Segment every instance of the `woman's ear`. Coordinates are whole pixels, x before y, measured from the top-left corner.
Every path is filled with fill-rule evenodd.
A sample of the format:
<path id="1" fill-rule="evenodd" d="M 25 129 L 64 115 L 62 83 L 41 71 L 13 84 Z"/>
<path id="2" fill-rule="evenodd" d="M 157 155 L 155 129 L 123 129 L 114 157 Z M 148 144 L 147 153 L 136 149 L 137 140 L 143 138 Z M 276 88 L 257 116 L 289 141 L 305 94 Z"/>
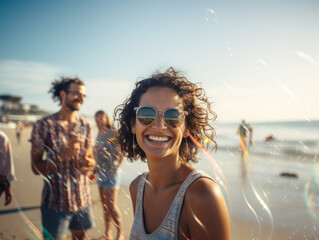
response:
<path id="1" fill-rule="evenodd" d="M 59 94 L 61 100 L 61 104 L 63 102 L 67 94 L 64 90 L 61 90 Z"/>
<path id="2" fill-rule="evenodd" d="M 136 134 L 136 125 L 135 121 L 132 120 L 131 123 L 131 132 L 134 134 Z"/>

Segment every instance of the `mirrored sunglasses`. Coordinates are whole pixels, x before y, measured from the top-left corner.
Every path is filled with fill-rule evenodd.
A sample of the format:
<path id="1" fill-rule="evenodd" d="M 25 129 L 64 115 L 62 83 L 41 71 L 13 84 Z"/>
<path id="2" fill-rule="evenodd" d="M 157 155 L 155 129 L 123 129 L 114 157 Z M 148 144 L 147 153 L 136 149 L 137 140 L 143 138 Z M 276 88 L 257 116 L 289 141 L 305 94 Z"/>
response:
<path id="1" fill-rule="evenodd" d="M 148 106 L 143 106 L 141 107 L 135 107 L 134 109 L 136 112 L 136 116 L 138 120 L 141 124 L 146 126 L 151 124 L 157 117 L 158 116 L 158 112 L 163 112 L 163 117 L 167 125 L 172 128 L 176 128 L 180 126 L 183 122 L 184 118 L 187 114 L 187 111 L 181 111 L 178 109 L 172 108 L 164 110 L 158 110 L 152 107 Z"/>

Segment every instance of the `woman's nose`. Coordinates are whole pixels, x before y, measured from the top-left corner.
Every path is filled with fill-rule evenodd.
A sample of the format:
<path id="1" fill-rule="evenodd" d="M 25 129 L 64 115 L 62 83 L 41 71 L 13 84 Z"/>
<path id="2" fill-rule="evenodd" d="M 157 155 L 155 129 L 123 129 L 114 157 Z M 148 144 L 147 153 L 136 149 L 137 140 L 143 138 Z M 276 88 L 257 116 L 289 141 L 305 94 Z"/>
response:
<path id="1" fill-rule="evenodd" d="M 156 119 L 152 122 L 154 123 L 152 123 L 155 128 L 166 128 L 166 123 L 164 119 L 163 114 L 162 112 L 158 112 Z"/>

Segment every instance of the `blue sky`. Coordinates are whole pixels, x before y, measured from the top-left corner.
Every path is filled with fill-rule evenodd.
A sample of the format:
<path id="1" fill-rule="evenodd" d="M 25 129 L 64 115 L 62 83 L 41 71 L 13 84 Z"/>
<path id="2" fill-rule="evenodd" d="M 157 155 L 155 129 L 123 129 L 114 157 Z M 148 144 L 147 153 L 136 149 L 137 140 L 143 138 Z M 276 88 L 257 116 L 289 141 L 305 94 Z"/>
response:
<path id="1" fill-rule="evenodd" d="M 166 0 L 157 1 L 143 0 L 118 1 L 102 0 L 87 1 L 81 0 L 59 1 L 21 0 L 1 0 L 0 8 L 0 94 L 10 94 L 22 96 L 24 103 L 36 104 L 43 109 L 54 112 L 60 109 L 47 92 L 53 79 L 63 75 L 80 77 L 86 84 L 88 97 L 80 112 L 91 117 L 98 109 L 104 109 L 111 115 L 115 107 L 128 96 L 137 80 L 150 75 L 156 70 L 165 71 L 170 65 L 183 72 L 190 81 L 202 83 L 219 116 L 219 120 L 225 122 L 238 122 L 243 118 L 249 121 L 294 120 L 308 120 L 319 119 L 319 99 L 318 95 L 319 79 L 319 2 L 315 0 L 242 1 Z"/>

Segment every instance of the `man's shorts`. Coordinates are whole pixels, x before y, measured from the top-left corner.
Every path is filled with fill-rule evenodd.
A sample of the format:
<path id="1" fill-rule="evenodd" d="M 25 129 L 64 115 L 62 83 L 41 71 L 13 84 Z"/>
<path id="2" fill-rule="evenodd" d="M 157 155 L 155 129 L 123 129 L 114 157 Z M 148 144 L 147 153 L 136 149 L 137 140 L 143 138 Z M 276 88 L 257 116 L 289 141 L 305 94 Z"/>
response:
<path id="1" fill-rule="evenodd" d="M 49 208 L 45 205 L 41 205 L 42 220 L 43 236 L 45 240 L 54 239 L 60 239 L 66 236 L 69 229 L 73 232 L 81 232 L 94 227 L 93 215 L 92 214 L 91 206 L 89 205 L 85 208 L 81 209 L 76 212 L 70 212 L 64 213 L 55 211 Z"/>

